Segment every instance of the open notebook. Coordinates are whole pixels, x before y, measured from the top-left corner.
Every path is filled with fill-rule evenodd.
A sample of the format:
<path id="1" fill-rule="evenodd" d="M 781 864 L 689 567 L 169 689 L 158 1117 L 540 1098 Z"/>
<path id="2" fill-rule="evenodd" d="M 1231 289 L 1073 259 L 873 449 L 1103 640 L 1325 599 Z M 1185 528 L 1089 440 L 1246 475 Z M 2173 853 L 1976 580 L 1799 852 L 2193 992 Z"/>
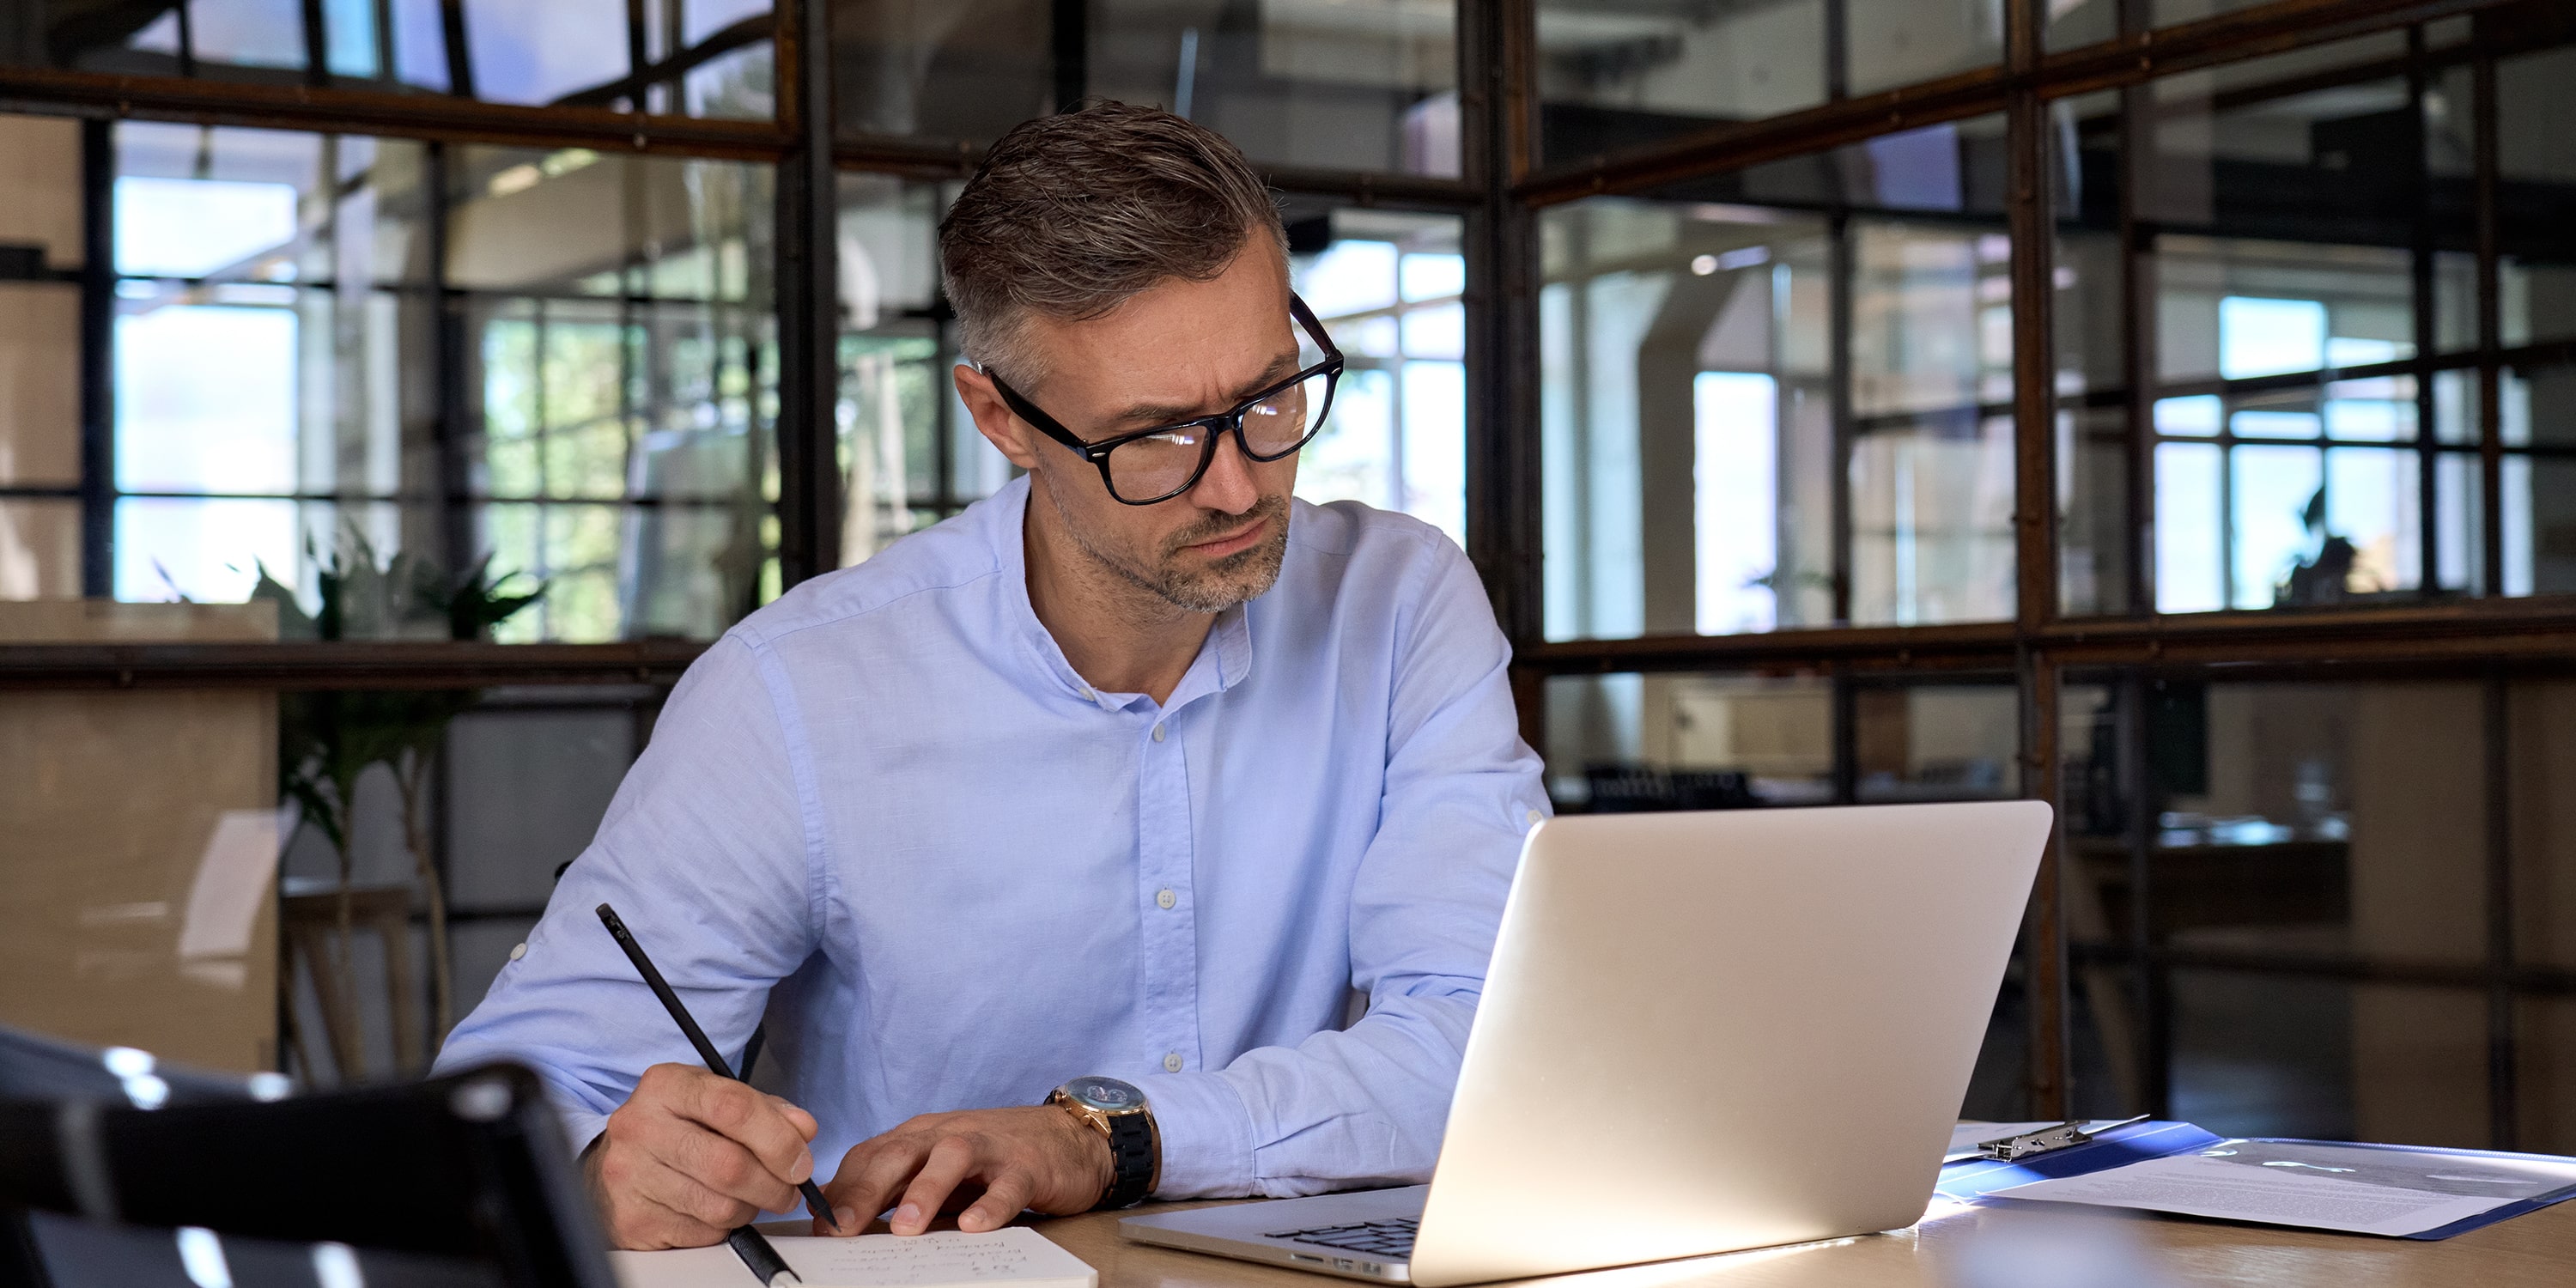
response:
<path id="1" fill-rule="evenodd" d="M 1097 1272 L 1035 1231 L 1022 1226 L 985 1233 L 938 1232 L 912 1237 L 871 1235 L 848 1238 L 772 1236 L 769 1241 L 808 1288 L 966 1288 L 984 1285 L 1009 1285 L 1013 1288 L 1097 1288 Z M 757 1281 L 731 1247 L 721 1244 L 703 1248 L 649 1252 L 611 1251 L 610 1260 L 623 1288 L 757 1288 Z"/>

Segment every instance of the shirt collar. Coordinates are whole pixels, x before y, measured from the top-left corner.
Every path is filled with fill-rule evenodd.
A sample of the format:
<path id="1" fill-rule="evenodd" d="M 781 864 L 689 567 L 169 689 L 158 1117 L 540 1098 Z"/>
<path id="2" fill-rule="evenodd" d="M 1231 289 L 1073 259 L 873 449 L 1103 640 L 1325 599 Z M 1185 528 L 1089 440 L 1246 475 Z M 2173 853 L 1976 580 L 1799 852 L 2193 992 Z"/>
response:
<path id="1" fill-rule="evenodd" d="M 1144 700 L 1143 695 L 1097 694 L 1066 659 L 1058 643 L 1035 614 L 1029 597 L 1024 528 L 1033 485 L 1025 474 L 1013 479 L 973 509 L 985 518 L 986 536 L 1004 582 L 1002 592 L 1011 627 L 1043 675 L 1078 697 L 1110 709 L 1122 709 Z M 1176 709 L 1206 691 L 1226 692 L 1247 677 L 1253 656 L 1249 603 L 1219 613 L 1193 665 L 1176 688 L 1166 709 Z M 1214 673 L 1212 685 L 1200 678 L 1212 660 Z"/>

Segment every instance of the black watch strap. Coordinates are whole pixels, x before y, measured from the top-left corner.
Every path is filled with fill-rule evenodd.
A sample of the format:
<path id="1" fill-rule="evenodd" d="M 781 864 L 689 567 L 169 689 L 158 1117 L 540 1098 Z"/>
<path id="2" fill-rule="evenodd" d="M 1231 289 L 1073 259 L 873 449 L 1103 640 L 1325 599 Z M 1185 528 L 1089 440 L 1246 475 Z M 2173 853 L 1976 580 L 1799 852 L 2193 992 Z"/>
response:
<path id="1" fill-rule="evenodd" d="M 1154 1168 L 1153 1128 L 1143 1113 L 1123 1113 L 1108 1116 L 1108 1141 L 1113 1159 L 1113 1181 L 1096 1210 L 1116 1210 L 1134 1206 L 1146 1196 Z"/>

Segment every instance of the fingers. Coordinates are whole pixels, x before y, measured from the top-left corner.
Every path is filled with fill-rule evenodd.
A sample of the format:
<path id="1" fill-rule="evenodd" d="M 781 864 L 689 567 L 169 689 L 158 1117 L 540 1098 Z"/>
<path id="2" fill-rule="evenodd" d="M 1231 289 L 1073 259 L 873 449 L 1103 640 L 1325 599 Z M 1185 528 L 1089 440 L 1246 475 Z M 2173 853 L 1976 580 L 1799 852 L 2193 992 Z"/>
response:
<path id="1" fill-rule="evenodd" d="M 937 1138 L 907 1127 L 854 1146 L 845 1157 L 837 1176 L 824 1193 L 833 1204 L 850 1208 L 863 1225 L 888 1209 L 919 1168 Z"/>
<path id="2" fill-rule="evenodd" d="M 640 1149 L 613 1149 L 604 1146 L 595 1152 L 593 1189 L 615 1246 L 639 1249 L 705 1246 L 722 1240 L 726 1232 L 754 1215 L 754 1205 L 724 1196 Z"/>
<path id="3" fill-rule="evenodd" d="M 804 1140 L 810 1143 L 819 1130 L 819 1123 L 810 1113 L 782 1098 L 773 1095 L 766 1097 L 772 1105 L 797 1131 Z M 809 1178 L 811 1173 L 809 1156 Z"/>
<path id="4" fill-rule="evenodd" d="M 715 1193 L 770 1211 L 791 1211 L 797 1204 L 796 1188 L 773 1174 L 760 1160 L 735 1141 L 702 1130 L 667 1138 L 654 1153 L 657 1160 Z"/>
<path id="5" fill-rule="evenodd" d="M 704 1246 L 763 1210 L 786 1211 L 798 1205 L 794 1183 L 813 1174 L 807 1143 L 819 1130 L 813 1116 L 781 1099 L 690 1066 L 667 1064 L 648 1069 L 627 1102 L 611 1115 L 601 1138 L 586 1152 L 591 1186 L 613 1240 L 621 1247 Z"/>
<path id="6" fill-rule="evenodd" d="M 1010 1168 L 994 1178 L 981 1198 L 960 1215 L 957 1225 L 961 1231 L 980 1232 L 997 1229 L 1008 1224 L 1030 1205 L 1036 1189 L 1036 1178 L 1025 1168 Z"/>
<path id="7" fill-rule="evenodd" d="M 851 1206 L 843 1205 L 832 1208 L 833 1220 L 827 1223 L 824 1219 L 817 1218 L 812 1221 L 812 1233 L 817 1236 L 846 1236 L 855 1235 L 864 1231 L 865 1225 Z"/>
<path id="8" fill-rule="evenodd" d="M 959 1184 L 977 1173 L 985 1162 L 975 1141 L 961 1136 L 947 1136 L 938 1141 L 912 1179 L 890 1219 L 891 1230 L 898 1235 L 918 1234 L 926 1230 Z"/>
<path id="9" fill-rule="evenodd" d="M 835 1206 L 848 1208 L 862 1226 L 894 1204 L 890 1225 L 896 1234 L 913 1235 L 928 1229 L 944 1208 L 963 1208 L 958 1227 L 979 1232 L 1001 1227 L 1029 1209 L 1058 1214 L 1081 1212 L 1096 1204 L 1110 1173 L 1106 1142 L 1097 1133 L 1054 1107 L 1036 1106 L 925 1115 L 850 1149 L 824 1193 Z"/>
<path id="10" fill-rule="evenodd" d="M 697 1223 L 704 1236 L 698 1243 L 721 1241 L 725 1233 L 755 1218 L 763 1205 L 738 1199 L 713 1189 L 691 1174 L 656 1163 L 657 1171 L 645 1177 L 638 1191 L 642 1197 L 685 1221 Z"/>
<path id="11" fill-rule="evenodd" d="M 680 1081 L 669 1103 L 675 1114 L 693 1121 L 746 1148 L 761 1167 L 790 1188 L 813 1175 L 813 1163 L 805 1142 L 812 1136 L 810 1116 L 804 1126 L 793 1122 L 781 1108 L 785 1102 L 734 1080 L 695 1070 L 697 1076 Z"/>

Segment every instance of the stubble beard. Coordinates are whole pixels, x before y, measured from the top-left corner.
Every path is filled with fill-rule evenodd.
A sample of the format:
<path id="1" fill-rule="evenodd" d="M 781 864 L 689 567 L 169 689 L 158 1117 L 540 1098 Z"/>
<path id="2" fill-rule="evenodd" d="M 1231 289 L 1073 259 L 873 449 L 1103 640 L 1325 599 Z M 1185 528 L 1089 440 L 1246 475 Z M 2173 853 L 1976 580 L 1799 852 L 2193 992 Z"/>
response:
<path id="1" fill-rule="evenodd" d="M 1066 530 L 1096 565 L 1174 608 L 1193 613 L 1221 613 L 1266 593 L 1276 582 L 1284 563 L 1289 507 L 1285 495 L 1264 496 L 1244 515 L 1215 514 L 1168 539 L 1151 565 L 1143 565 L 1102 547 L 1055 501 Z M 1221 537 L 1256 518 L 1268 521 L 1261 543 L 1194 568 L 1184 565 L 1183 548 Z"/>

